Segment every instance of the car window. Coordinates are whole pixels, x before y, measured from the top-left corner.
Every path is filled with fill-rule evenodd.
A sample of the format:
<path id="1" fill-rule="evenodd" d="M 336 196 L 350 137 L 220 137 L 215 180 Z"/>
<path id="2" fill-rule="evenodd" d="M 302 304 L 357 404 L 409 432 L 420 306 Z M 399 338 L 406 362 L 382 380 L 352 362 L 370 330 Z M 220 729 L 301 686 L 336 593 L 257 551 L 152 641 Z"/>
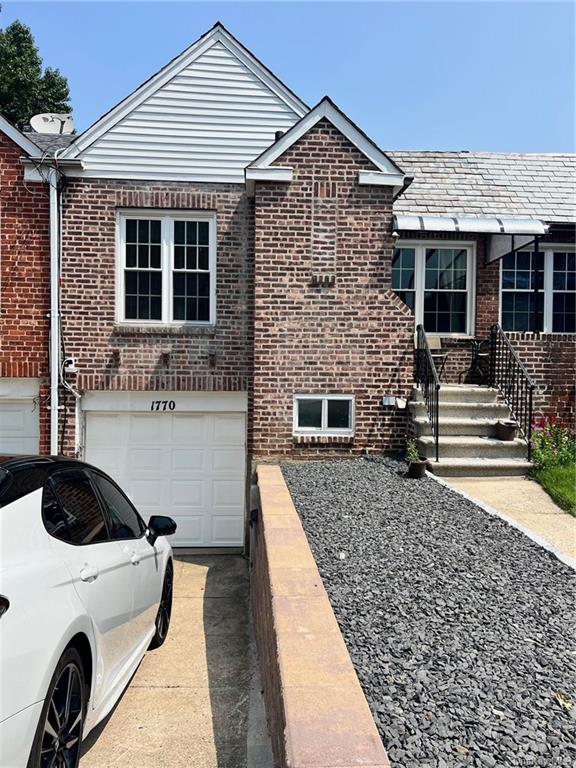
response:
<path id="1" fill-rule="evenodd" d="M 77 545 L 87 545 L 109 540 L 106 524 L 97 498 L 87 476 L 83 474 L 76 474 L 60 478 L 56 475 L 53 480 L 53 489 L 48 485 L 45 489 L 43 499 L 43 514 L 46 527 L 50 534 L 66 542 Z"/>
<path id="2" fill-rule="evenodd" d="M 98 474 L 92 474 L 96 486 L 100 492 L 108 513 L 111 538 L 118 540 L 138 538 L 144 533 L 146 526 L 132 505 L 118 487 L 106 478 Z"/>

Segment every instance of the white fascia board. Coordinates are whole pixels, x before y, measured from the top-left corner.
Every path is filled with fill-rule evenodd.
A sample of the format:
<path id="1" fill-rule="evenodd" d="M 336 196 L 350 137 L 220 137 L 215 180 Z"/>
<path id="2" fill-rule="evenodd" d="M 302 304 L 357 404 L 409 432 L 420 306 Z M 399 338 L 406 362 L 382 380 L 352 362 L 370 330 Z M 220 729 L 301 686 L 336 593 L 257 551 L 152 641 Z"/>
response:
<path id="1" fill-rule="evenodd" d="M 236 56 L 260 79 L 277 94 L 300 116 L 306 113 L 307 107 L 276 78 L 261 65 L 247 50 L 242 48 L 221 26 L 211 30 L 149 79 L 86 130 L 59 156 L 63 159 L 76 157 L 128 114 L 215 44 L 219 42 L 226 47 Z"/>
<path id="2" fill-rule="evenodd" d="M 41 173 L 40 169 L 43 169 L 45 173 L 49 168 L 56 168 L 66 176 L 81 176 L 84 165 L 82 160 L 77 159 L 65 161 L 56 160 L 52 157 L 47 157 L 42 161 L 38 158 L 20 158 L 24 169 L 24 177 L 25 181 L 42 182 L 47 182 L 46 176 Z"/>
<path id="3" fill-rule="evenodd" d="M 293 177 L 293 169 L 286 167 L 254 168 L 249 167 L 245 169 L 245 180 L 264 181 L 291 182 Z"/>
<path id="4" fill-rule="evenodd" d="M 396 174 L 371 171 L 360 171 L 358 181 L 359 185 L 392 186 L 396 188 L 401 188 L 404 183 L 404 176 L 397 173 Z"/>
<path id="5" fill-rule="evenodd" d="M 15 127 L 0 114 L 0 130 L 6 135 L 24 151 L 31 156 L 39 157 L 43 153 L 41 149 L 23 134 L 20 130 Z"/>
<path id="6" fill-rule="evenodd" d="M 325 118 L 350 141 L 357 147 L 362 154 L 366 157 L 383 173 L 395 176 L 401 180 L 400 184 L 404 183 L 404 176 L 398 173 L 398 168 L 349 120 L 327 99 L 323 100 L 289 130 L 257 159 L 250 167 L 255 168 L 266 168 L 277 159 L 291 146 L 303 136 L 321 120 Z"/>

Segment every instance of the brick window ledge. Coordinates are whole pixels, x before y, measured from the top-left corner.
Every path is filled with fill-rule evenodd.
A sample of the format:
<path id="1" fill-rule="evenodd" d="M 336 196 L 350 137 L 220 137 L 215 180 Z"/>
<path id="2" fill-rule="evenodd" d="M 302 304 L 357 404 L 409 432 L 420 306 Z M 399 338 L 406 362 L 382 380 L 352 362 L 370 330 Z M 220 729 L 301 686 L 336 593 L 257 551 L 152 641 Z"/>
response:
<path id="1" fill-rule="evenodd" d="M 134 325 L 123 323 L 115 323 L 113 330 L 113 335 L 120 336 L 136 336 L 140 335 L 169 336 L 213 336 L 216 329 L 215 325 L 200 326 L 160 324 L 156 325 Z"/>
<path id="2" fill-rule="evenodd" d="M 293 441 L 295 445 L 351 445 L 354 441 L 354 435 L 316 435 L 311 434 L 307 435 L 293 435 Z"/>

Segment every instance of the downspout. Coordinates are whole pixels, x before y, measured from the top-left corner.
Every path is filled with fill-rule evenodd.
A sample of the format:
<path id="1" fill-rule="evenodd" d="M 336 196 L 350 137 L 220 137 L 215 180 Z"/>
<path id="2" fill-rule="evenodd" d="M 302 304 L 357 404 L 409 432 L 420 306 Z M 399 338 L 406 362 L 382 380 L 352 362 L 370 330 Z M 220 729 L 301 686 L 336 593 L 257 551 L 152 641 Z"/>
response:
<path id="1" fill-rule="evenodd" d="M 59 291 L 59 211 L 58 188 L 58 172 L 56 168 L 51 168 L 48 175 L 49 187 L 50 257 L 50 365 L 50 455 L 58 455 L 59 380 L 60 366 L 60 342 Z"/>

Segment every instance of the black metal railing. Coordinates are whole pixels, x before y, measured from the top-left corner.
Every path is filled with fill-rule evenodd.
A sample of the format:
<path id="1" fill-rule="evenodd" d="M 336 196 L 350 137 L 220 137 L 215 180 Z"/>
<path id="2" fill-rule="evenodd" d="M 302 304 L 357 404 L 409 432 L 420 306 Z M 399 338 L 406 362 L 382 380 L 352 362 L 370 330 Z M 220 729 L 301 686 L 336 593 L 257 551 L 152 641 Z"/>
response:
<path id="1" fill-rule="evenodd" d="M 490 363 L 489 378 L 490 386 L 498 389 L 510 409 L 513 418 L 518 425 L 519 430 L 527 443 L 527 454 L 529 462 L 531 458 L 531 446 L 533 407 L 533 394 L 535 386 L 530 376 L 500 325 L 496 324 L 490 328 Z"/>
<path id="2" fill-rule="evenodd" d="M 416 331 L 416 381 L 421 389 L 433 436 L 435 440 L 435 461 L 439 461 L 439 398 L 440 382 L 423 325 L 418 325 Z"/>

